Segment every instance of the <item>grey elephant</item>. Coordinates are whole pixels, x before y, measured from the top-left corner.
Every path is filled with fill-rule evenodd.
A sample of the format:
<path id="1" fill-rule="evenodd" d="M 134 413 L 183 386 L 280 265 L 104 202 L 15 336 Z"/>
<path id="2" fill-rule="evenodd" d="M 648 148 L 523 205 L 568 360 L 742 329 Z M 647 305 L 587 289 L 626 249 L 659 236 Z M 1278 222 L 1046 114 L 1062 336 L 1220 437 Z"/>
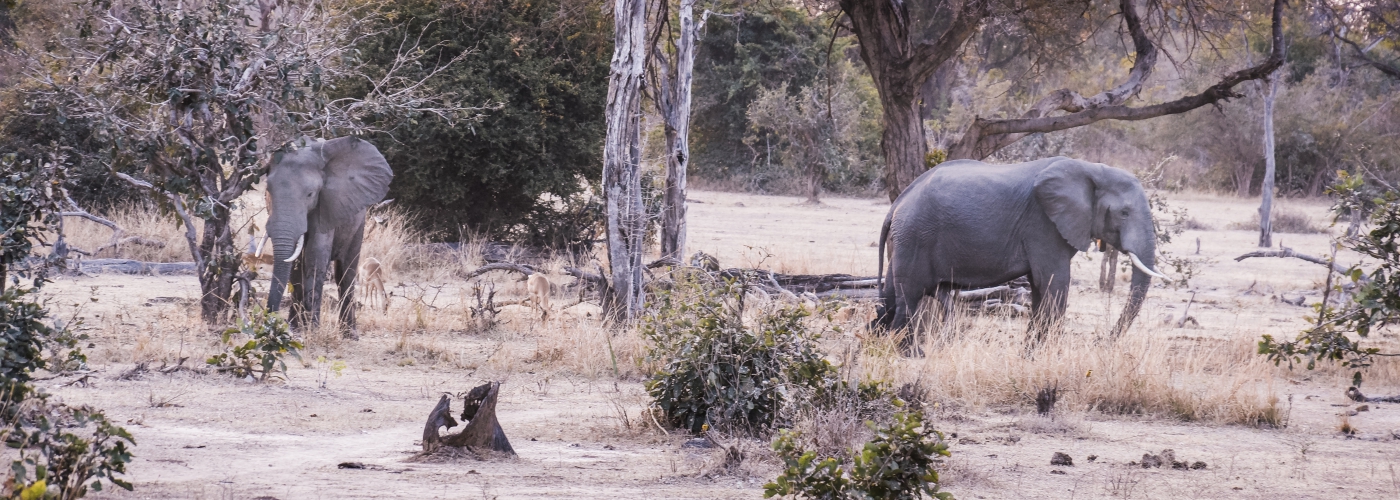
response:
<path id="1" fill-rule="evenodd" d="M 1064 315 L 1070 282 L 1071 258 L 1079 251 L 1087 251 L 1097 241 L 1127 253 L 1134 266 L 1129 299 L 1112 333 L 1115 337 L 1128 328 L 1139 311 L 1153 277 L 1165 277 L 1154 270 L 1155 232 L 1147 197 L 1134 175 L 1114 167 L 1057 156 L 1026 163 L 1000 165 L 968 160 L 949 161 L 921 175 L 894 201 L 880 231 L 879 252 L 881 311 L 873 326 L 896 330 L 906 326 L 924 296 L 935 296 L 947 312 L 953 290 L 993 286 L 1024 276 L 1030 280 L 1032 305 L 1028 352 L 1043 340 L 1046 331 Z M 889 272 L 883 268 L 888 244 Z"/>
<path id="2" fill-rule="evenodd" d="M 353 331 L 355 320 L 354 293 L 368 207 L 382 200 L 394 175 L 385 159 L 372 144 L 352 136 L 323 141 L 314 141 L 302 147 L 275 154 L 266 181 L 269 204 L 269 214 L 266 229 L 274 245 L 274 263 L 267 306 L 272 312 L 279 309 L 287 283 L 291 283 L 295 302 L 291 310 L 292 325 L 318 324 L 323 285 L 332 262 L 339 293 L 339 314 L 342 329 Z"/>

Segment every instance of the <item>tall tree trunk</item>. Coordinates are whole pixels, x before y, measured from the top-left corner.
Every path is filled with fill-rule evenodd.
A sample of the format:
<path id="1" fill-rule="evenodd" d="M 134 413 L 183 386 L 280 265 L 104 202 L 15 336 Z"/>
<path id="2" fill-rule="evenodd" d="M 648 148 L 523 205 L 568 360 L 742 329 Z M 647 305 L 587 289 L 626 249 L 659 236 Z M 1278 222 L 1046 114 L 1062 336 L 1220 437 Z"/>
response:
<path id="1" fill-rule="evenodd" d="M 885 183 L 890 200 L 894 201 L 904 189 L 926 170 L 926 157 L 928 150 L 924 134 L 924 127 L 917 99 L 917 90 L 880 88 L 884 127 L 881 138 L 881 148 L 886 160 Z"/>
<path id="2" fill-rule="evenodd" d="M 1277 77 L 1267 77 L 1268 91 L 1264 100 L 1265 107 L 1264 118 L 1264 143 L 1265 173 L 1261 186 L 1261 205 L 1259 209 L 1260 223 L 1260 230 L 1259 247 L 1272 247 L 1272 236 L 1271 213 L 1274 192 L 1276 166 L 1275 161 L 1275 151 L 1273 117 L 1273 113 L 1277 87 Z"/>
<path id="3" fill-rule="evenodd" d="M 1233 174 L 1236 184 L 1237 192 L 1237 196 L 1243 198 L 1247 198 L 1251 196 L 1252 176 L 1256 167 L 1254 164 L 1246 162 L 1238 165 L 1234 168 Z"/>
<path id="4" fill-rule="evenodd" d="M 669 257 L 679 260 L 683 259 L 686 243 L 686 190 L 687 174 L 690 158 L 688 142 L 689 124 L 691 112 L 694 54 L 694 48 L 697 33 L 703 24 L 703 19 L 698 25 L 694 19 L 694 0 L 681 0 L 678 14 L 680 37 L 676 44 L 676 59 L 674 75 L 669 83 L 662 77 L 664 88 L 658 92 L 665 94 L 664 105 L 660 106 L 664 118 L 667 149 L 666 179 L 660 241 L 661 257 Z M 660 61 L 661 72 L 666 72 L 665 63 Z"/>
<path id="5" fill-rule="evenodd" d="M 991 1 L 967 0 L 952 10 L 954 16 L 935 39 L 922 40 L 921 27 L 908 25 L 910 18 L 906 2 L 890 1 L 840 0 L 841 9 L 849 18 L 852 30 L 858 37 L 861 56 L 870 72 L 881 101 L 884 129 L 882 134 L 881 147 L 885 157 L 885 182 L 888 196 L 893 202 L 903 189 L 924 171 L 927 150 L 919 100 L 920 90 L 936 71 L 960 51 L 964 42 L 976 32 L 984 19 L 990 14 Z"/>
<path id="6" fill-rule="evenodd" d="M 611 64 L 608 95 L 605 111 L 607 127 L 604 148 L 604 168 L 603 177 L 606 205 L 607 244 L 612 280 L 604 301 L 607 314 L 615 321 L 630 321 L 639 313 L 643 304 L 642 283 L 642 257 L 646 223 L 640 181 L 640 141 L 641 87 L 646 56 L 646 0 L 615 0 L 615 44 Z"/>

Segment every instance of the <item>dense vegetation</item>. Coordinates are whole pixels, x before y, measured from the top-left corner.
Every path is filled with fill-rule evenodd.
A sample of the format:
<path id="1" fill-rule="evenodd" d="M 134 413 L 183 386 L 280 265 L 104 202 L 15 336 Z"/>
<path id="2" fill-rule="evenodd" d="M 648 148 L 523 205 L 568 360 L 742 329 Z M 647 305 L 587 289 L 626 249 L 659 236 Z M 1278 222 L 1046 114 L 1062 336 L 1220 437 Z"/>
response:
<path id="1" fill-rule="evenodd" d="M 394 55 L 403 40 L 421 37 L 421 44 L 436 52 L 434 59 L 449 60 L 465 51 L 471 53 L 433 81 L 436 89 L 475 103 L 490 103 L 481 122 L 465 126 L 431 118 L 406 123 L 375 140 L 397 173 L 389 195 L 397 204 L 431 215 L 422 221 L 445 238 L 456 239 L 464 228 L 537 244 L 564 245 L 586 237 L 576 225 L 551 224 L 557 213 L 585 210 L 589 185 L 601 176 L 601 151 L 604 128 L 603 106 L 607 91 L 608 57 L 611 50 L 610 26 L 597 3 L 578 0 L 487 0 L 461 3 L 426 0 L 397 0 L 375 4 L 384 13 L 385 30 L 359 44 L 363 59 L 381 70 L 395 64 Z M 367 90 L 362 85 L 341 89 L 350 95 Z"/>

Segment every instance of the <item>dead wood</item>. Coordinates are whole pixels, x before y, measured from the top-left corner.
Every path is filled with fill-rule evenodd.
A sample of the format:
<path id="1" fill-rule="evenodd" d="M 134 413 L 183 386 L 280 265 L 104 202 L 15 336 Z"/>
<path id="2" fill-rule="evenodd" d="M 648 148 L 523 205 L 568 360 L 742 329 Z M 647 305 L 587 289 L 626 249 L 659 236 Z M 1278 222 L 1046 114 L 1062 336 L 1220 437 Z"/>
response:
<path id="1" fill-rule="evenodd" d="M 523 264 L 507 263 L 502 262 L 500 263 L 491 263 L 480 267 L 472 271 L 458 274 L 458 278 L 469 280 L 477 277 L 492 271 L 509 271 L 519 273 L 525 276 L 529 276 L 537 272 L 532 266 Z"/>
<path id="2" fill-rule="evenodd" d="M 79 264 L 78 271 L 92 274 L 105 273 L 159 275 L 194 274 L 196 270 L 196 264 L 192 262 L 160 263 L 139 261 L 124 259 L 85 259 Z"/>
<path id="3" fill-rule="evenodd" d="M 1394 396 L 1368 397 L 1361 393 L 1357 387 L 1351 385 L 1346 392 L 1346 396 L 1350 399 L 1357 402 L 1377 402 L 1400 403 L 1400 395 Z"/>
<path id="4" fill-rule="evenodd" d="M 505 453 L 512 456 L 516 455 L 497 419 L 496 406 L 500 382 L 491 382 L 474 388 L 464 396 L 464 409 L 460 420 L 468 422 L 461 432 L 444 436 L 439 435 L 439 428 L 444 427 L 449 429 L 458 425 L 458 421 L 451 416 L 450 399 L 444 394 L 429 415 L 425 426 L 421 443 L 425 454 L 435 453 L 443 448 L 465 449 L 479 455 L 483 452 L 489 451 Z"/>
<path id="5" fill-rule="evenodd" d="M 1281 250 L 1264 250 L 1251 252 L 1238 256 L 1234 260 L 1238 262 L 1248 258 L 1259 257 L 1295 258 L 1321 265 L 1330 267 L 1333 271 L 1344 274 L 1347 273 L 1348 269 L 1328 260 L 1313 256 L 1296 252 L 1290 248 L 1281 246 Z M 1369 281 L 1367 277 L 1362 276 L 1362 281 Z"/>

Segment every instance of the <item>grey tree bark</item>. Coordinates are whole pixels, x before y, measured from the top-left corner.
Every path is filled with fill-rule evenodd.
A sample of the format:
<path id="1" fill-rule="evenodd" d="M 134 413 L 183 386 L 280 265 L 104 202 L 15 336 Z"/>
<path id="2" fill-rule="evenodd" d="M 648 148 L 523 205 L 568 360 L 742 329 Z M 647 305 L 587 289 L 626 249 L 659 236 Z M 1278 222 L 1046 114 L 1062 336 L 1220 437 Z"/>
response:
<path id="1" fill-rule="evenodd" d="M 1261 187 L 1261 204 L 1259 209 L 1260 225 L 1259 247 L 1272 247 L 1272 234 L 1271 213 L 1276 169 L 1273 113 L 1277 88 L 1277 78 L 1271 77 L 1266 79 L 1268 90 L 1264 100 L 1264 116 L 1263 120 L 1264 136 L 1264 144 L 1265 172 Z"/>
<path id="2" fill-rule="evenodd" d="M 646 0 L 614 0 L 615 44 L 611 64 L 608 95 L 605 111 L 607 127 L 604 148 L 603 180 L 606 204 L 606 233 L 612 284 L 604 293 L 605 310 L 613 321 L 630 322 L 640 311 L 643 304 L 642 280 L 644 268 L 642 261 L 646 223 L 640 181 L 641 145 L 640 141 L 641 87 L 646 59 Z"/>
<path id="3" fill-rule="evenodd" d="M 675 41 L 675 62 L 668 61 L 658 46 L 653 48 L 657 80 L 656 105 L 663 119 L 667 150 L 666 176 L 660 237 L 661 257 L 682 260 L 686 245 L 686 190 L 687 174 L 690 158 L 688 139 L 692 100 L 693 68 L 695 55 L 694 48 L 697 36 L 705 21 L 704 17 L 697 23 L 694 18 L 694 0 L 681 0 L 678 9 L 679 39 Z"/>

